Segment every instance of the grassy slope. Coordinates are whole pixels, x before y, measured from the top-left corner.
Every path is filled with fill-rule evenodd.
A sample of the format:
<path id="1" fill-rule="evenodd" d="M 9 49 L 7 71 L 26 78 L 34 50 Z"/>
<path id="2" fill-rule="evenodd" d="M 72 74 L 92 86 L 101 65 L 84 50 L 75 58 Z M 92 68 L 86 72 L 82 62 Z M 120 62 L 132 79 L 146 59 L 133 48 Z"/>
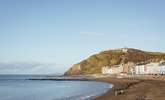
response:
<path id="1" fill-rule="evenodd" d="M 127 53 L 122 52 L 121 49 L 112 50 L 106 51 L 101 52 L 98 54 L 93 55 L 77 64 L 73 65 L 65 74 L 65 75 L 69 75 L 84 74 L 90 74 L 101 73 L 101 70 L 103 66 L 108 66 L 120 64 L 122 63 L 127 64 L 129 62 L 137 63 L 140 62 L 152 60 L 157 61 L 161 61 L 159 60 L 165 59 L 165 53 L 153 52 L 148 52 L 136 49 L 129 48 Z"/>

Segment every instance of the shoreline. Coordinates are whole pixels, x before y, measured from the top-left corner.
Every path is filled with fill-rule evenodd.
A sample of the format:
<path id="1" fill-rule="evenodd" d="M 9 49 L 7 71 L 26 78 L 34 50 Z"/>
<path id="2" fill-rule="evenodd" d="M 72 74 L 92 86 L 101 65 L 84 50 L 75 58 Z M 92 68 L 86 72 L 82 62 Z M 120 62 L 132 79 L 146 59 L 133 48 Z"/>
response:
<path id="1" fill-rule="evenodd" d="M 113 76 L 95 75 L 89 75 L 85 76 L 81 75 L 83 76 L 69 76 L 55 77 L 51 77 L 43 79 L 29 79 L 32 80 L 50 80 L 67 81 L 92 81 L 108 83 L 113 85 L 114 86 L 105 93 L 101 95 L 96 97 L 94 100 L 164 100 L 165 98 L 165 76 L 159 76 L 147 75 L 135 76 L 131 77 L 129 76 L 119 77 Z"/>
<path id="2" fill-rule="evenodd" d="M 109 88 L 110 90 L 113 86 L 114 85 L 106 82 L 98 81 L 97 78 L 89 75 L 89 76 L 84 75 L 80 76 L 76 76 L 78 75 L 74 76 L 59 76 L 55 77 L 57 76 L 53 77 L 55 76 L 43 78 L 35 78 L 25 79 L 28 80 L 32 80 L 36 81 L 34 80 L 38 81 L 36 80 L 43 81 L 88 81 L 89 83 L 89 81 L 97 83 L 106 84 L 110 86 L 106 88 L 108 89 L 106 91 L 102 91 L 102 93 L 100 92 L 101 93 L 97 93 L 97 92 L 93 94 L 86 97 L 83 97 L 85 98 L 81 100 L 89 100 L 87 99 L 91 100 L 95 100 L 94 99 L 103 95 L 109 91 Z"/>
<path id="3" fill-rule="evenodd" d="M 129 78 L 129 77 L 124 78 L 108 77 L 104 78 L 100 78 L 96 79 L 96 81 L 109 83 L 114 85 L 113 86 L 112 89 L 111 89 L 106 93 L 101 96 L 95 98 L 94 100 L 164 100 L 165 98 L 165 76 L 161 76 L 154 78 L 156 77 L 150 76 L 141 76 L 139 77 L 133 77 Z"/>

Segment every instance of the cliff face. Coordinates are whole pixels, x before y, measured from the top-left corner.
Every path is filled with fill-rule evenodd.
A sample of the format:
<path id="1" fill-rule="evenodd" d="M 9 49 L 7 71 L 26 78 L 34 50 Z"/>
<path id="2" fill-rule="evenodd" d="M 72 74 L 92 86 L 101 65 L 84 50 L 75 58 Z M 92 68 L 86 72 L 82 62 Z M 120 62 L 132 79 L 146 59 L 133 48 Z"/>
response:
<path id="1" fill-rule="evenodd" d="M 151 62 L 156 61 L 165 60 L 165 53 L 153 52 L 148 52 L 136 49 L 129 48 L 125 50 L 123 49 L 110 50 L 101 52 L 98 54 L 93 55 L 77 64 L 73 65 L 64 75 L 79 75 L 92 74 L 101 73 L 101 71 L 102 67 L 107 66 L 117 65 L 123 63 L 121 64 L 126 64 L 130 62 L 132 63 L 136 63 L 149 61 Z"/>

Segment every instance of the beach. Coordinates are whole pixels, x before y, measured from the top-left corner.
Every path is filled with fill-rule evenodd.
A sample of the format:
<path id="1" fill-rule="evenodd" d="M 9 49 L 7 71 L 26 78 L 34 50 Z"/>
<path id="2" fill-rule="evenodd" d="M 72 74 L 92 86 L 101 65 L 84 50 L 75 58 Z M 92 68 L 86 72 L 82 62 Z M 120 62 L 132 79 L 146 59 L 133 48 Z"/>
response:
<path id="1" fill-rule="evenodd" d="M 66 81 L 95 81 L 108 83 L 113 85 L 113 86 L 109 91 L 102 95 L 95 98 L 94 100 L 164 100 L 165 96 L 165 76 L 157 75 L 158 76 L 152 75 L 141 75 L 135 76 L 123 75 L 125 76 L 119 75 L 120 76 L 99 75 L 95 74 L 97 75 L 78 75 L 72 76 L 54 77 L 43 79 L 40 80 L 49 80 Z"/>
<path id="2" fill-rule="evenodd" d="M 129 77 L 121 78 L 109 77 L 99 78 L 95 80 L 98 81 L 114 84 L 112 85 L 114 85 L 112 89 L 111 89 L 105 94 L 101 96 L 96 98 L 95 100 L 164 100 L 165 98 L 165 76 L 139 76 L 137 77 Z"/>

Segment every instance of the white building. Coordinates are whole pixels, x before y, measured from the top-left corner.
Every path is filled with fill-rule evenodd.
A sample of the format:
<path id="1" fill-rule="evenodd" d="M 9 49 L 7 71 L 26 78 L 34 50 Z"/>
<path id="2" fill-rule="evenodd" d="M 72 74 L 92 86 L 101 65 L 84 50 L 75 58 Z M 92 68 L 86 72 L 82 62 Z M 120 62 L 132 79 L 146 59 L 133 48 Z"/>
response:
<path id="1" fill-rule="evenodd" d="M 127 53 L 128 52 L 128 48 L 124 47 L 126 48 L 122 48 L 122 52 Z"/>
<path id="2" fill-rule="evenodd" d="M 143 75 L 148 74 L 165 74 L 165 62 L 161 62 L 159 63 L 151 63 L 144 65 L 137 65 L 133 67 L 132 68 L 131 70 L 130 68 L 131 73 L 134 74 L 145 74 Z"/>
<path id="3" fill-rule="evenodd" d="M 121 65 L 117 65 L 110 67 L 111 66 L 106 66 L 102 68 L 102 74 L 117 74 L 123 72 L 123 66 Z"/>
<path id="4" fill-rule="evenodd" d="M 152 63 L 140 65 L 133 65 L 129 68 L 128 69 L 129 74 L 131 72 L 132 74 L 143 75 L 158 74 L 165 74 L 165 61 L 157 63 Z M 108 66 L 102 67 L 102 74 L 119 74 L 123 72 L 124 72 L 124 66 L 122 65 L 116 65 L 114 66 Z"/>

